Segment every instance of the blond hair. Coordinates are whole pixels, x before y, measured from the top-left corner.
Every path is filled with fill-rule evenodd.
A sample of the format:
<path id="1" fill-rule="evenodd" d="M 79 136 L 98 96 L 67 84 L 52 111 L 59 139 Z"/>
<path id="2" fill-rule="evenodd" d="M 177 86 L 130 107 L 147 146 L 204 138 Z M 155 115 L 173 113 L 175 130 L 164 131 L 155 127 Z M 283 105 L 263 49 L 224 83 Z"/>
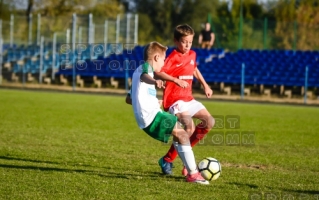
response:
<path id="1" fill-rule="evenodd" d="M 179 25 L 175 27 L 174 34 L 174 39 L 178 40 L 182 37 L 190 35 L 195 35 L 195 32 L 192 27 L 187 24 L 181 24 L 183 25 Z"/>
<path id="2" fill-rule="evenodd" d="M 168 48 L 165 46 L 159 43 L 159 42 L 154 41 L 152 42 L 151 42 L 145 46 L 143 54 L 143 58 L 145 61 L 151 58 L 154 54 L 158 53 L 162 53 L 166 54 L 165 53 Z"/>

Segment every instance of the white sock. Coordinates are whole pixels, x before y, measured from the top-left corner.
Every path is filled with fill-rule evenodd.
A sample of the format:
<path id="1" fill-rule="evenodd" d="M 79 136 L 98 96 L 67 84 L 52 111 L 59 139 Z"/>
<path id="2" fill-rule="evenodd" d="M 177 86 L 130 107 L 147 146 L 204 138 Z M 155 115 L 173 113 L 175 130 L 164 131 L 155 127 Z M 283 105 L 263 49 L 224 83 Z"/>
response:
<path id="1" fill-rule="evenodd" d="M 191 146 L 190 145 L 190 144 L 185 145 L 179 144 L 177 144 L 177 150 L 178 154 L 182 160 L 183 163 L 187 170 L 189 174 L 193 174 L 197 172 L 197 168 L 195 159 L 193 151 Z M 175 144 L 174 146 L 176 147 Z"/>
<path id="2" fill-rule="evenodd" d="M 181 158 L 180 153 L 178 150 L 178 147 L 179 143 L 174 141 L 173 142 L 174 147 L 177 152 L 179 157 Z M 183 159 L 182 161 L 184 166 L 185 166 Z"/>

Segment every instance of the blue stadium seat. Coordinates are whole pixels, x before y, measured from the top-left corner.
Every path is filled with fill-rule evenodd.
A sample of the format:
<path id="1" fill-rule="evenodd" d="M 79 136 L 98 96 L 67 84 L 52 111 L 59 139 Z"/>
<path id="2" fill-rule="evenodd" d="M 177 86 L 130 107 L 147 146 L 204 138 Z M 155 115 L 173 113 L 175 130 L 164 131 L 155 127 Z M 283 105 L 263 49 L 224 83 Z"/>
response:
<path id="1" fill-rule="evenodd" d="M 258 50 L 254 49 L 248 50 L 243 49 L 236 52 L 232 52 L 224 53 L 224 49 L 218 49 L 214 48 L 209 50 L 197 48 L 192 48 L 197 54 L 198 69 L 199 68 L 207 82 L 214 82 L 237 83 L 241 83 L 241 75 L 242 63 L 245 63 L 245 84 L 285 85 L 290 86 L 304 86 L 305 66 L 309 66 L 309 87 L 319 86 L 319 53 L 312 51 L 273 50 Z M 124 78 L 126 71 L 126 60 L 129 60 L 129 72 L 130 76 L 143 60 L 143 50 L 144 46 L 136 46 L 131 53 L 125 51 L 121 54 L 115 54 L 110 51 L 106 58 L 102 55 L 97 55 L 96 58 L 104 62 L 99 70 L 90 59 L 89 50 L 86 50 L 81 56 L 81 60 L 86 58 L 87 68 L 83 69 L 77 69 L 76 72 L 82 75 L 91 76 L 107 77 Z M 35 53 L 36 49 L 30 54 L 24 49 L 19 53 L 10 52 L 9 59 L 15 59 L 19 57 L 27 56 Z M 36 70 L 37 63 L 32 63 L 30 60 L 26 62 L 25 70 Z M 58 56 L 58 61 L 57 66 L 61 65 L 61 60 L 66 59 L 72 59 L 71 55 L 62 54 Z M 52 64 L 52 58 L 44 61 L 45 69 L 49 69 Z M 58 73 L 69 74 L 73 74 L 70 69 L 61 70 L 60 68 Z M 206 58 L 211 55 L 218 55 L 207 63 Z M 167 51 L 167 55 L 173 51 L 174 47 L 169 47 Z M 15 70 L 20 69 L 16 65 Z M 28 51 L 31 51 L 28 46 Z M 217 56 L 223 54 L 223 56 Z"/>

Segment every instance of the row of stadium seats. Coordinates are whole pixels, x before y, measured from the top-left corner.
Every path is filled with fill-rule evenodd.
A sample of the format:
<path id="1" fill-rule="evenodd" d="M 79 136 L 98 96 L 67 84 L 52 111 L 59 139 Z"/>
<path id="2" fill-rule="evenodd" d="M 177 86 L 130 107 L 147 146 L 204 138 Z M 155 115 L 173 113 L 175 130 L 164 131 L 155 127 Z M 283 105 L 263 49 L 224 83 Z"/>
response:
<path id="1" fill-rule="evenodd" d="M 308 85 L 311 87 L 319 87 L 319 55 L 310 53 L 312 57 L 306 62 L 299 62 L 294 59 L 297 55 L 289 53 L 285 54 L 287 61 L 283 62 L 280 57 L 268 60 L 267 56 L 256 59 L 250 58 L 246 60 L 241 58 L 237 53 L 226 53 L 221 50 L 210 51 L 202 49 L 193 49 L 205 59 L 196 58 L 198 66 L 207 82 L 242 83 L 242 64 L 245 63 L 245 76 L 244 80 L 246 84 L 282 85 L 291 86 L 305 86 L 305 67 L 308 66 Z M 142 58 L 142 48 L 138 47 L 130 54 L 125 53 L 119 55 L 113 54 L 108 57 L 98 60 L 104 63 L 97 67 L 97 63 L 92 61 L 87 61 L 83 67 L 81 64 L 76 65 L 76 74 L 87 76 L 110 77 L 125 78 L 127 72 L 130 76 L 136 67 L 138 67 Z M 60 70 L 58 74 L 70 75 L 74 72 L 70 69 Z M 214 58 L 210 61 L 204 61 L 208 58 L 213 56 Z M 125 60 L 129 60 L 129 66 L 126 66 Z M 269 51 L 259 51 L 261 54 Z M 170 47 L 168 54 L 173 50 Z M 258 52 L 256 51 L 247 51 L 250 52 Z M 243 50 L 239 52 L 247 52 Z"/>
<path id="2" fill-rule="evenodd" d="M 306 64 L 300 63 L 296 64 L 295 62 L 289 63 L 278 63 L 278 64 L 261 60 L 259 62 L 255 61 L 254 63 L 245 61 L 244 60 L 230 63 L 227 59 L 224 58 L 220 59 L 213 59 L 212 62 L 203 63 L 198 66 L 207 81 L 214 81 L 219 82 L 220 79 L 225 80 L 222 82 L 229 83 L 241 83 L 242 64 L 244 63 L 245 67 L 245 83 L 252 84 L 278 85 L 295 86 L 301 86 L 305 85 L 305 73 L 306 65 L 308 69 L 309 86 L 319 86 L 319 60 L 314 60 Z"/>
<path id="3" fill-rule="evenodd" d="M 305 68 L 308 67 L 308 85 L 311 87 L 319 87 L 319 52 L 315 51 L 268 50 L 240 50 L 236 52 L 226 52 L 222 49 L 212 49 L 210 50 L 198 48 L 194 48 L 197 54 L 197 64 L 207 82 L 212 83 L 220 82 L 229 83 L 241 83 L 242 79 L 242 65 L 245 64 L 245 75 L 244 80 L 246 84 L 280 85 L 291 86 L 305 86 Z M 103 51 L 98 51 L 104 47 L 95 46 L 94 49 L 87 48 L 76 52 L 75 58 L 71 52 L 57 54 L 55 68 L 60 70 L 55 75 L 63 75 L 70 76 L 74 74 L 82 76 L 90 76 L 124 78 L 132 75 L 133 71 L 141 64 L 143 53 L 143 46 L 137 46 L 132 50 L 119 49 L 123 52 L 119 54 L 113 53 L 115 49 L 111 46 L 107 46 L 108 56 L 104 57 Z M 4 62 L 9 62 L 19 60 L 24 62 L 15 62 L 12 67 L 12 72 L 17 73 L 21 72 L 26 73 L 39 73 L 40 60 L 38 47 L 31 46 L 23 48 L 19 47 L 6 50 Z M 48 45 L 44 50 L 45 54 L 43 61 L 42 73 L 47 73 L 45 72 L 52 67 L 53 60 Z M 72 62 L 75 61 L 75 70 L 72 69 Z M 174 49 L 168 48 L 167 55 Z"/>

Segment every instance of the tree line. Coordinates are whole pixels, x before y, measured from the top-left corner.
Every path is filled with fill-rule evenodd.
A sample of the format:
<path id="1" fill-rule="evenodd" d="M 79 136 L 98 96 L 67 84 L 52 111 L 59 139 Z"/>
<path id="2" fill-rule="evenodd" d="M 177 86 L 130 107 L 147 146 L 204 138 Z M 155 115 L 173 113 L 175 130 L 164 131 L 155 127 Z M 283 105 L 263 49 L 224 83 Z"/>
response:
<path id="1" fill-rule="evenodd" d="M 30 13 L 35 14 L 40 13 L 42 17 L 55 18 L 57 21 L 51 30 L 58 29 L 65 24 L 64 17 L 69 17 L 74 13 L 81 15 L 93 14 L 95 19 L 115 18 L 117 14 L 129 12 L 138 14 L 139 18 L 139 43 L 142 45 L 150 41 L 156 40 L 167 45 L 173 45 L 173 31 L 175 26 L 179 24 L 186 23 L 190 25 L 194 28 L 196 33 L 194 43 L 196 47 L 198 35 L 205 22 L 209 20 L 212 24 L 212 28 L 216 35 L 215 48 L 227 48 L 231 50 L 236 50 L 240 48 L 271 49 L 288 49 L 319 50 L 319 41 L 315 39 L 319 30 L 319 4 L 317 0 L 270 0 L 261 4 L 256 0 L 235 0 L 231 1 L 215 0 L 28 0 L 22 10 L 18 5 L 21 0 L 0 0 L 0 18 L 5 21 L 9 20 L 11 12 L 25 17 L 26 23 L 29 19 Z M 242 9 L 242 17 L 240 19 L 241 7 Z M 242 26 L 239 24 L 242 19 Z"/>

